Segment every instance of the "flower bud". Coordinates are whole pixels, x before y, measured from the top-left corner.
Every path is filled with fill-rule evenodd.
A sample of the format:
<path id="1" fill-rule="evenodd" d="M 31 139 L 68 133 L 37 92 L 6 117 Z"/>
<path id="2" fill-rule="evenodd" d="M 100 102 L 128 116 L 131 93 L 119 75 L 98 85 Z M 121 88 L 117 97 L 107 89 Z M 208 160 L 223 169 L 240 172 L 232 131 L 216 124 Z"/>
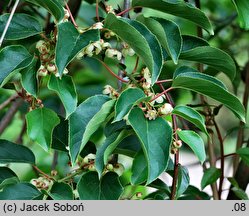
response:
<path id="1" fill-rule="evenodd" d="M 155 101 L 160 104 L 164 102 L 164 100 L 165 96 L 163 95 L 162 95 L 158 97 Z"/>
<path id="2" fill-rule="evenodd" d="M 173 109 L 172 105 L 168 103 L 165 103 L 163 106 L 158 109 L 158 112 L 163 115 L 168 115 L 172 113 Z"/>
<path id="3" fill-rule="evenodd" d="M 178 149 L 181 148 L 182 144 L 182 141 L 180 140 L 175 141 L 173 143 L 174 147 Z"/>
<path id="4" fill-rule="evenodd" d="M 91 153 L 89 154 L 88 155 L 84 157 L 83 162 L 86 164 L 91 162 L 95 160 L 96 156 L 97 155 Z"/>
<path id="5" fill-rule="evenodd" d="M 52 73 L 55 73 L 57 70 L 56 66 L 54 66 L 56 65 L 51 63 L 47 65 L 47 70 Z"/>
<path id="6" fill-rule="evenodd" d="M 116 172 L 120 177 L 122 175 L 125 169 L 123 165 L 119 163 L 115 164 L 114 168 L 114 172 Z"/>
<path id="7" fill-rule="evenodd" d="M 68 74 L 69 72 L 67 68 L 65 68 L 63 72 L 64 75 Z"/>
<path id="8" fill-rule="evenodd" d="M 114 169 L 113 165 L 111 164 L 107 164 L 106 169 L 110 171 L 113 171 Z"/>
<path id="9" fill-rule="evenodd" d="M 48 73 L 47 69 L 43 68 L 44 69 L 39 69 L 38 72 L 38 76 L 44 77 L 48 75 Z"/>
<path id="10" fill-rule="evenodd" d="M 115 54 L 115 50 L 110 48 L 108 48 L 105 53 L 105 55 L 109 58 L 113 58 L 113 57 Z"/>

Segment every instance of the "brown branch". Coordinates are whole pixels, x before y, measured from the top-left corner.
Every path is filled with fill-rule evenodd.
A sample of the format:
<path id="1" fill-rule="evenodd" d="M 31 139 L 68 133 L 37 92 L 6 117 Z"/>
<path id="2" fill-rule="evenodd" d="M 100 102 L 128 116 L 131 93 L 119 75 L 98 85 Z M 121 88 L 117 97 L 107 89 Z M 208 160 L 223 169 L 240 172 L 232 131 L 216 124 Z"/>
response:
<path id="1" fill-rule="evenodd" d="M 22 105 L 23 101 L 22 99 L 16 99 L 18 100 L 14 101 L 12 105 L 7 112 L 0 122 L 0 136 L 8 126 L 12 120 L 14 116 L 18 110 L 18 108 Z"/>
<path id="2" fill-rule="evenodd" d="M 5 101 L 1 104 L 0 105 L 0 110 L 1 110 L 7 106 L 13 101 L 17 98 L 19 97 L 19 96 L 15 94 L 16 95 L 13 95 L 10 97 Z"/>
<path id="3" fill-rule="evenodd" d="M 20 144 L 24 143 L 23 142 L 23 137 L 26 131 L 26 127 L 27 127 L 25 118 L 23 118 L 23 125 L 20 133 L 18 137 L 15 142 L 15 143 Z"/>

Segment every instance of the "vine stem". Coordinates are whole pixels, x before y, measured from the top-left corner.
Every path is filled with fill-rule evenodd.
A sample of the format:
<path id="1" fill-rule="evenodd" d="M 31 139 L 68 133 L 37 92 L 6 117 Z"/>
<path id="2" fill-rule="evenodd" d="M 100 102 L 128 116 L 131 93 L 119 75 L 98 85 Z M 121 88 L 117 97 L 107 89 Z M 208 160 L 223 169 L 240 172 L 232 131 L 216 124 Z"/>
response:
<path id="1" fill-rule="evenodd" d="M 96 0 L 96 17 L 98 22 L 100 22 L 99 13 L 99 4 L 98 0 Z"/>
<path id="2" fill-rule="evenodd" d="M 41 174 L 48 179 L 53 180 L 55 180 L 53 178 L 45 173 L 36 166 L 34 165 L 31 166 L 37 171 L 37 172 Z"/>
<path id="3" fill-rule="evenodd" d="M 136 7 L 131 7 L 124 10 L 117 14 L 115 15 L 120 16 L 121 16 L 126 13 L 130 11 L 131 10 L 138 8 L 143 8 L 140 6 L 134 6 Z"/>
<path id="4" fill-rule="evenodd" d="M 111 75 L 115 77 L 122 82 L 127 83 L 130 81 L 126 80 L 125 80 L 120 77 L 111 70 L 109 66 L 104 63 L 104 62 L 97 58 L 96 58 L 107 70 Z"/>
<path id="5" fill-rule="evenodd" d="M 20 96 L 16 94 L 14 95 L 13 95 L 10 97 L 5 101 L 1 104 L 0 105 L 0 110 L 1 110 L 7 106 L 13 101 L 19 97 Z"/>
<path id="6" fill-rule="evenodd" d="M 178 149 L 174 156 L 174 169 L 173 178 L 171 194 L 170 198 L 171 200 L 175 200 L 177 191 L 178 174 L 179 172 L 179 151 Z M 172 89 L 174 88 L 170 87 L 169 89 L 165 90 L 165 89 L 162 84 L 158 84 L 161 89 L 164 92 L 162 92 L 168 100 L 172 107 L 174 107 L 174 103 L 172 99 L 169 94 L 166 93 L 168 92 L 167 90 Z M 174 134 L 175 139 L 178 140 L 178 136 L 176 132 L 178 127 L 177 125 L 176 116 L 174 115 L 172 115 L 172 119 Z"/>
<path id="7" fill-rule="evenodd" d="M 218 193 L 219 195 L 219 199 L 221 199 L 222 191 L 223 184 L 224 178 L 224 159 L 225 161 L 224 146 L 223 139 L 221 133 L 221 132 L 218 125 L 214 119 L 213 120 L 213 121 L 217 134 L 220 145 L 220 150 L 221 154 L 220 158 L 221 162 L 221 173 L 219 185 L 219 189 Z"/>
<path id="8" fill-rule="evenodd" d="M 18 5 L 20 0 L 16 0 L 16 1 L 11 12 L 6 24 L 6 25 L 1 36 L 0 41 L 0 48 L 2 44 L 4 39 L 7 32 L 12 19 Z"/>
<path id="9" fill-rule="evenodd" d="M 164 83 L 171 82 L 174 80 L 172 79 L 167 79 L 165 80 L 159 80 L 155 83 L 157 84 L 161 84 Z"/>
<path id="10" fill-rule="evenodd" d="M 68 5 L 66 1 L 64 1 L 66 8 L 68 11 L 72 22 L 76 29 L 77 27 L 78 29 L 78 26 L 74 18 Z"/>
<path id="11" fill-rule="evenodd" d="M 163 92 L 162 92 L 151 99 L 150 102 L 154 101 L 155 100 L 161 96 L 164 95 L 175 88 L 171 87 L 165 90 L 163 87 Z M 161 85 L 161 84 L 160 83 L 160 85 Z"/>

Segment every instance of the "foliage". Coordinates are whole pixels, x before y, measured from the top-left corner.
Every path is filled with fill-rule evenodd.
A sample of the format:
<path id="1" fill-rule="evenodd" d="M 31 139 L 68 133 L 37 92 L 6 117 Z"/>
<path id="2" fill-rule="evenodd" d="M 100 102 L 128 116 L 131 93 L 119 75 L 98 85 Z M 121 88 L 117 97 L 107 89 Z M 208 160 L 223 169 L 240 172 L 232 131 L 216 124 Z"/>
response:
<path id="1" fill-rule="evenodd" d="M 230 40 L 237 38 L 243 45 L 244 37 L 248 36 L 248 4 L 246 0 L 223 0 L 232 4 L 227 7 L 212 0 L 200 6 L 199 1 L 145 0 L 104 1 L 50 0 L 26 0 L 15 8 L 12 1 L 7 1 L 0 10 L 0 34 L 4 40 L 0 50 L 0 136 L 0 199 L 43 199 L 66 200 L 78 199 L 101 200 L 134 199 L 223 199 L 223 180 L 229 180 L 232 186 L 230 192 L 242 199 L 248 198 L 245 192 L 246 185 L 241 186 L 236 180 L 236 169 L 243 163 L 248 166 L 249 156 L 248 147 L 242 146 L 247 137 L 243 133 L 246 129 L 246 111 L 249 93 L 245 89 L 243 105 L 240 100 L 243 82 L 249 86 L 249 67 L 248 58 L 241 58 Z M 179 155 L 190 149 L 199 166 L 204 168 L 202 180 L 198 188 L 190 184 L 191 175 L 184 161 L 180 161 Z M 219 116 L 233 126 L 229 128 L 234 133 L 234 124 L 239 124 L 236 152 L 225 156 L 225 139 L 229 136 L 228 128 L 220 129 L 222 123 Z M 224 168 L 226 156 L 233 156 L 235 179 L 227 177 Z M 18 172 L 17 163 L 27 163 L 32 169 L 20 168 L 29 174 L 24 175 Z M 166 174 L 172 176 L 172 184 L 168 185 L 161 178 Z M 216 166 L 216 158 L 214 154 L 220 154 L 221 166 Z M 238 12 L 239 26 L 234 20 L 235 8 Z M 225 11 L 228 19 L 220 20 L 221 11 Z M 207 194 L 205 188 L 212 184 L 212 194 Z M 123 8 L 124 1 L 131 4 L 129 8 Z M 79 8 L 72 7 L 77 1 Z M 210 161 L 210 167 L 205 167 Z M 219 179 L 219 186 L 215 185 Z"/>

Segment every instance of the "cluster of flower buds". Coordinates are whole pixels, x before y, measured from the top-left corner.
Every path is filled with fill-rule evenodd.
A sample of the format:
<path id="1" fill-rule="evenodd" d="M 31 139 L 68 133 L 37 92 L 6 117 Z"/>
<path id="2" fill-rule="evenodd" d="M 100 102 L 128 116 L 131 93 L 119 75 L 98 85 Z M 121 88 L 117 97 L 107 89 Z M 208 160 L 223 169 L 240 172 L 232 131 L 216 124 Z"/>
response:
<path id="1" fill-rule="evenodd" d="M 47 190 L 52 186 L 53 182 L 53 181 L 44 177 L 40 177 L 36 179 L 33 179 L 29 182 L 32 184 L 37 188 L 40 189 Z"/>
<path id="2" fill-rule="evenodd" d="M 42 108 L 44 106 L 42 102 L 43 101 L 38 98 L 33 97 L 32 95 L 27 92 L 23 91 L 25 92 L 19 92 L 18 95 L 24 99 L 28 104 L 29 102 L 29 111 L 31 111 L 37 108 Z"/>
<path id="3" fill-rule="evenodd" d="M 175 140 L 175 142 L 174 140 L 171 148 L 171 152 L 172 154 L 176 154 L 178 150 L 182 147 L 182 141 L 180 140 Z"/>
<path id="4" fill-rule="evenodd" d="M 53 42 L 41 40 L 37 42 L 36 47 L 38 50 L 40 54 L 41 65 L 39 69 L 38 70 L 38 75 L 42 77 L 44 77 L 50 74 L 55 74 L 56 78 L 60 76 L 57 70 L 57 68 L 55 64 L 55 59 L 54 50 L 55 48 Z M 66 68 L 63 72 L 63 74 L 67 74 L 68 72 L 68 70 Z"/>
<path id="5" fill-rule="evenodd" d="M 124 57 L 129 56 L 134 56 L 135 55 L 135 51 L 130 47 L 129 46 L 127 43 L 123 43 L 123 49 L 121 50 L 122 54 Z"/>
<path id="6" fill-rule="evenodd" d="M 112 86 L 108 85 L 107 85 L 103 87 L 105 88 L 104 89 L 102 93 L 106 95 L 109 95 L 110 97 L 115 99 L 116 98 L 120 95 L 119 94 Z"/>
<path id="7" fill-rule="evenodd" d="M 110 39 L 111 37 L 115 36 L 115 33 L 111 31 L 106 31 L 104 35 L 104 36 L 106 39 Z"/>
<path id="8" fill-rule="evenodd" d="M 142 83 L 142 88 L 146 90 L 149 90 L 150 89 L 152 84 L 151 75 L 149 70 L 147 67 L 143 69 L 141 73 L 144 79 Z"/>
<path id="9" fill-rule="evenodd" d="M 111 47 L 110 43 L 106 42 L 102 39 L 100 39 L 100 40 L 90 44 L 86 47 L 80 52 L 79 53 L 77 56 L 78 59 L 80 59 L 84 56 L 87 55 L 85 56 L 91 57 L 95 54 L 96 55 L 100 54 L 101 51 L 105 51 L 107 49 Z"/>
<path id="10" fill-rule="evenodd" d="M 119 50 L 111 48 L 108 48 L 105 53 L 105 56 L 109 58 L 115 58 L 120 61 L 122 57 L 122 54 Z"/>

